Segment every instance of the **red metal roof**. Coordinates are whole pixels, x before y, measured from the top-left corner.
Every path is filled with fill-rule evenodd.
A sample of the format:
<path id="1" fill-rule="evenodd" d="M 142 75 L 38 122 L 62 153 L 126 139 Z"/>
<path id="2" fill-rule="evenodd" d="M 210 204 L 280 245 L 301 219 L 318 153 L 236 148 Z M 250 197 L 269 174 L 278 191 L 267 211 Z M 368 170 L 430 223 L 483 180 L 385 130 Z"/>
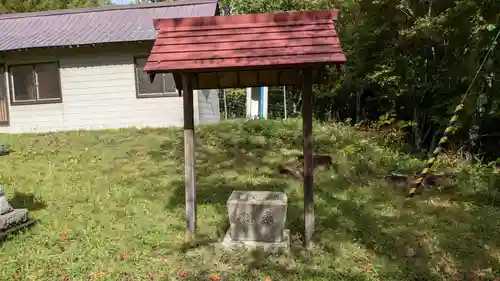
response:
<path id="1" fill-rule="evenodd" d="M 308 65 L 313 66 L 345 63 L 346 58 L 342 51 L 339 39 L 333 21 L 337 19 L 338 14 L 337 10 L 313 12 L 284 12 L 241 15 L 168 19 L 158 19 L 154 21 L 154 26 L 159 32 L 144 70 L 151 73 L 162 72 L 193 72 L 197 73 L 236 70 L 284 69 L 294 67 Z"/>

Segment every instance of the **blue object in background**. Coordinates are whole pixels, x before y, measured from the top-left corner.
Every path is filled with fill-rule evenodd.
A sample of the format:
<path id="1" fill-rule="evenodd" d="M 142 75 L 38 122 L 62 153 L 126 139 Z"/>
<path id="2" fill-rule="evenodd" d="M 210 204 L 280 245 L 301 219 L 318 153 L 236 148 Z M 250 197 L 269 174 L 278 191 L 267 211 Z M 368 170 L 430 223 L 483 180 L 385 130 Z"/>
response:
<path id="1" fill-rule="evenodd" d="M 260 108 L 259 112 L 260 114 L 260 118 L 263 119 L 264 119 L 264 104 L 265 100 L 264 95 L 264 87 L 260 87 L 260 105 L 259 103 Z"/>

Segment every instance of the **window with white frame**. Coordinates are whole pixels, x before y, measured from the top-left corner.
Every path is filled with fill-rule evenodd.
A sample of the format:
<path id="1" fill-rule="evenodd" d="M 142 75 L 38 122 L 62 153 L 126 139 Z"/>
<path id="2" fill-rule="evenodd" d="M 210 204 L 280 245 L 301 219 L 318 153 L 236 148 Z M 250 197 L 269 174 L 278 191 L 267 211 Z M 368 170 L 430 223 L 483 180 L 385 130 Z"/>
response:
<path id="1" fill-rule="evenodd" d="M 147 62 L 147 58 L 135 58 L 136 89 L 137 94 L 137 98 L 159 97 L 178 96 L 178 93 L 172 73 L 161 74 L 157 74 L 152 84 L 149 77 L 149 75 L 145 72 L 143 70 Z"/>
<path id="2" fill-rule="evenodd" d="M 21 104 L 53 103 L 62 101 L 60 82 L 59 66 L 57 62 L 51 62 L 49 63 L 43 63 L 20 65 L 11 65 L 9 68 L 9 76 L 11 95 L 12 105 Z"/>

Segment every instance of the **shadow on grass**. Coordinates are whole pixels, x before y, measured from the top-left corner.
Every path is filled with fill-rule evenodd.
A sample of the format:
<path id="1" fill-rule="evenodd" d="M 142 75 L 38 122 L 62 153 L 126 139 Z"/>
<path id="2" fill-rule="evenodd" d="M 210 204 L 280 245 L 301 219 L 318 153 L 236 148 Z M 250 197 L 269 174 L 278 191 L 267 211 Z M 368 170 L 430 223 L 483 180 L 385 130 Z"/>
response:
<path id="1" fill-rule="evenodd" d="M 246 182 L 240 182 L 236 179 L 228 180 L 222 177 L 206 177 L 198 181 L 197 188 L 197 204 L 210 205 L 216 209 L 218 215 L 221 215 L 225 218 L 217 225 L 217 236 L 221 239 L 225 234 L 230 225 L 227 219 L 228 212 L 227 205 L 227 201 L 234 190 L 242 191 L 266 191 L 283 192 L 287 190 L 288 186 L 283 180 L 276 179 L 264 183 L 254 184 Z M 297 201 L 295 197 L 289 198 L 287 213 L 287 226 L 294 232 L 301 232 L 302 217 L 300 214 L 302 209 L 299 205 L 294 203 Z M 180 208 L 184 208 L 185 204 L 185 186 L 183 181 L 175 181 L 170 186 L 173 190 L 173 196 L 169 198 L 166 208 L 170 210 Z"/>
<path id="2" fill-rule="evenodd" d="M 244 278 L 241 273 L 226 272 L 218 276 L 221 280 L 268 280 L 263 276 L 269 277 L 269 280 L 291 280 L 304 281 L 308 280 L 321 281 L 371 281 L 368 277 L 352 273 L 350 274 L 338 272 L 326 271 L 310 269 L 299 269 L 301 270 L 288 269 L 275 265 L 273 266 L 269 266 L 261 269 L 260 273 L 249 271 L 244 274 Z M 213 271 L 206 271 L 182 279 L 187 281 L 196 280 L 208 280 L 207 277 Z"/>
<path id="3" fill-rule="evenodd" d="M 211 237 L 206 235 L 200 234 L 202 235 L 198 234 L 193 238 L 188 240 L 181 243 L 175 244 L 170 247 L 170 249 L 178 252 L 185 253 L 191 250 L 201 247 L 208 246 L 219 241 L 220 240 L 216 237 Z"/>
<path id="4" fill-rule="evenodd" d="M 493 171 L 486 169 L 481 179 L 484 184 L 485 182 L 485 187 L 476 190 L 470 189 L 460 190 L 461 192 L 451 194 L 448 196 L 450 200 L 457 202 L 466 203 L 473 203 L 478 206 L 486 206 L 497 209 L 500 209 L 500 175 L 493 173 Z M 468 184 L 468 181 L 465 181 L 465 184 Z"/>
<path id="5" fill-rule="evenodd" d="M 327 182 L 321 182 L 316 194 L 316 198 L 321 198 L 322 202 L 316 204 L 317 216 L 317 229 L 316 236 L 324 250 L 336 248 L 335 244 L 344 241 L 356 242 L 371 252 L 379 259 L 383 259 L 396 266 L 405 280 L 440 280 L 454 278 L 465 280 L 481 279 L 479 275 L 488 280 L 500 275 L 499 244 L 500 246 L 500 209 L 473 201 L 469 197 L 456 194 L 452 196 L 456 201 L 450 200 L 450 194 L 432 193 L 423 198 L 419 197 L 405 202 L 406 190 L 398 190 L 388 186 L 370 187 L 360 191 L 359 183 L 354 182 L 347 188 L 340 188 L 343 194 L 324 188 L 332 185 Z M 335 211 L 330 210 L 334 205 Z M 331 235 L 334 231 L 338 235 Z M 382 277 L 395 277 L 387 275 Z"/>
<path id="6" fill-rule="evenodd" d="M 463 203 L 469 203 L 473 202 L 475 205 L 482 206 L 488 206 L 496 209 L 500 209 L 500 192 L 495 190 L 484 190 L 471 193 L 456 195 L 457 194 L 452 194 L 449 196 L 450 200 Z"/>
<path id="7" fill-rule="evenodd" d="M 34 211 L 43 209 L 47 207 L 47 205 L 42 201 L 38 199 L 32 194 L 28 194 L 17 192 L 15 192 L 13 197 L 8 199 L 8 201 L 14 209 L 28 209 L 28 211 Z"/>
<path id="8" fill-rule="evenodd" d="M 227 200 L 233 190 L 251 190 L 284 191 L 288 196 L 288 210 L 286 226 L 297 240 L 292 244 L 291 261 L 304 266 L 299 270 L 286 265 L 275 265 L 262 258 L 260 263 L 247 263 L 247 276 L 251 276 L 254 268 L 273 273 L 281 279 L 315 280 L 370 280 L 369 273 L 356 273 L 363 264 L 371 263 L 376 269 L 376 277 L 381 280 L 467 280 L 482 275 L 486 280 L 493 279 L 500 264 L 498 257 L 500 253 L 500 209 L 495 205 L 484 205 L 484 201 L 456 194 L 454 199 L 433 196 L 418 198 L 410 202 L 405 202 L 406 190 L 391 187 L 375 178 L 373 174 L 397 165 L 408 168 L 398 163 L 380 162 L 369 163 L 361 154 L 351 155 L 342 172 L 318 171 L 315 178 L 316 187 L 315 194 L 316 232 L 314 238 L 318 247 L 316 257 L 301 258 L 300 242 L 303 225 L 303 211 L 302 194 L 301 183 L 278 174 L 276 165 L 290 158 L 282 151 L 284 147 L 301 151 L 301 141 L 297 141 L 295 131 L 273 138 L 267 129 L 251 123 L 253 127 L 240 129 L 245 132 L 201 130 L 197 152 L 197 204 L 210 206 L 215 213 L 204 215 L 220 218 L 214 235 L 179 246 L 179 252 L 195 251 L 200 247 L 219 241 L 228 229 L 227 214 Z M 159 149 L 150 153 L 153 159 L 162 162 L 167 154 L 175 159 L 176 173 L 182 173 L 183 143 L 167 141 Z M 185 198 L 182 174 L 178 174 L 177 180 L 171 181 L 168 187 L 171 193 L 166 206 L 167 210 L 184 209 Z M 315 144 L 322 144 L 316 150 L 334 155 L 342 148 L 342 144 L 328 147 L 330 136 L 323 134 Z M 316 262 L 316 270 L 305 269 L 312 260 Z M 353 147 L 353 141 L 345 141 L 345 147 Z M 229 261 L 233 267 L 242 261 Z M 378 155 L 378 161 L 388 161 Z"/>

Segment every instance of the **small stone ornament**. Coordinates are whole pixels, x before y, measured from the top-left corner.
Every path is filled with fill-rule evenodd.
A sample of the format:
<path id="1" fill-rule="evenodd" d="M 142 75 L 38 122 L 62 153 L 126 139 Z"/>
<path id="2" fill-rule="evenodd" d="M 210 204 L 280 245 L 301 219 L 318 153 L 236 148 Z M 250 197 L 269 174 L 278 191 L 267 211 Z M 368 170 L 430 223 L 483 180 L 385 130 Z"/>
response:
<path id="1" fill-rule="evenodd" d="M 20 229 L 31 225 L 36 222 L 28 219 L 28 209 L 14 209 L 9 203 L 5 197 L 3 191 L 3 187 L 4 186 L 0 185 L 0 237 L 3 237 L 10 233 Z"/>
<path id="2" fill-rule="evenodd" d="M 10 212 L 14 210 L 10 204 L 9 204 L 4 195 L 3 191 L 3 187 L 4 186 L 0 185 L 0 215 L 2 215 L 6 213 Z"/>

